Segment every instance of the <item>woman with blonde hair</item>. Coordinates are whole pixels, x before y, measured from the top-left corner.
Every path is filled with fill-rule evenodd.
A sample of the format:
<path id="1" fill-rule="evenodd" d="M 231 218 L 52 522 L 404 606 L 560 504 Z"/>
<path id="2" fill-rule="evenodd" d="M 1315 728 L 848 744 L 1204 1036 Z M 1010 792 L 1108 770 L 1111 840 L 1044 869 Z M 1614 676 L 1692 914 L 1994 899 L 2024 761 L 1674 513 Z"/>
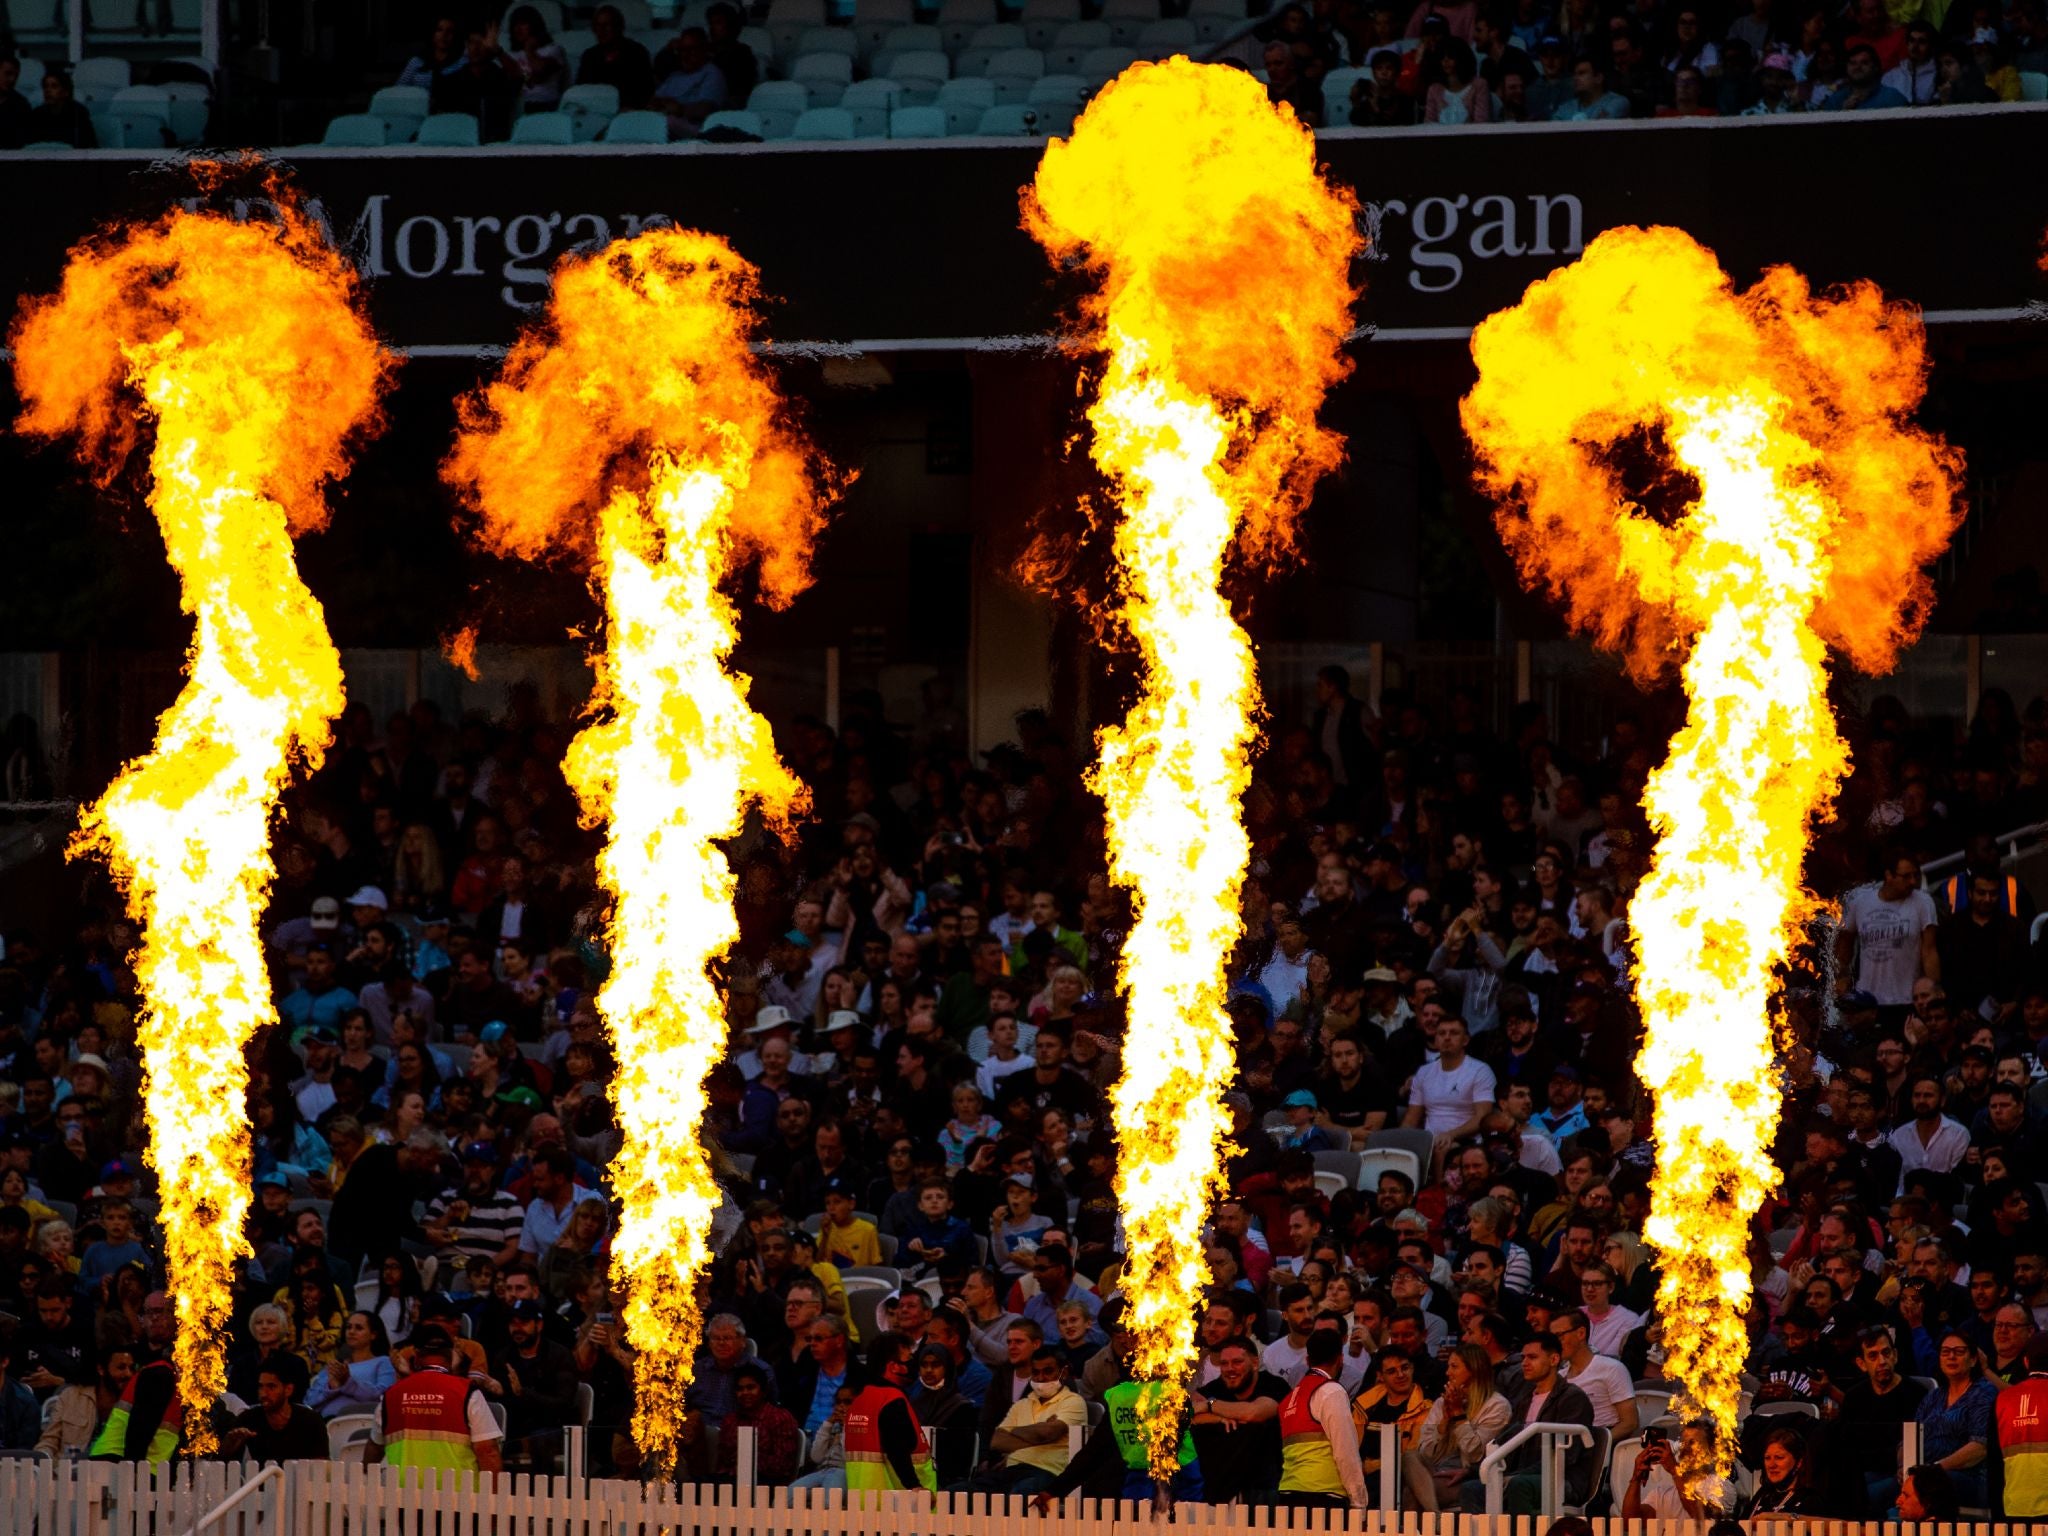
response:
<path id="1" fill-rule="evenodd" d="M 431 829 L 422 823 L 406 826 L 400 836 L 396 852 L 392 897 L 400 909 L 413 911 L 428 900 L 445 897 L 447 882 L 440 846 Z"/>
<path id="2" fill-rule="evenodd" d="M 1483 1347 L 1474 1344 L 1459 1344 L 1447 1358 L 1444 1392 L 1431 1406 L 1415 1438 L 1415 1447 L 1403 1455 L 1404 1482 L 1420 1509 L 1432 1512 L 1459 1509 L 1459 1486 L 1474 1476 L 1490 1442 L 1500 1435 L 1512 1419 L 1512 1404 L 1494 1387 L 1494 1367 Z"/>
<path id="3" fill-rule="evenodd" d="M 1657 1279 L 1656 1268 L 1650 1258 L 1646 1244 L 1633 1232 L 1622 1230 L 1608 1235 L 1603 1248 L 1603 1261 L 1616 1277 L 1615 1299 L 1617 1304 L 1646 1315 L 1654 1304 Z"/>

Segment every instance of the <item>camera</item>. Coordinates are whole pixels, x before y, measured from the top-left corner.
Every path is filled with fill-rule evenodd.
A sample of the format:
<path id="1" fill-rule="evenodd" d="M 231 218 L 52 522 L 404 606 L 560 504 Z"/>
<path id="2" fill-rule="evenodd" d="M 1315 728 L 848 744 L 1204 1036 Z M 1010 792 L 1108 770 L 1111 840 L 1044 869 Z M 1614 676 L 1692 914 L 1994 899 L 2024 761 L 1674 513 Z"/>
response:
<path id="1" fill-rule="evenodd" d="M 1652 1426 L 1645 1429 L 1642 1436 L 1642 1443 L 1645 1450 L 1668 1445 L 1668 1431 L 1662 1427 Z"/>

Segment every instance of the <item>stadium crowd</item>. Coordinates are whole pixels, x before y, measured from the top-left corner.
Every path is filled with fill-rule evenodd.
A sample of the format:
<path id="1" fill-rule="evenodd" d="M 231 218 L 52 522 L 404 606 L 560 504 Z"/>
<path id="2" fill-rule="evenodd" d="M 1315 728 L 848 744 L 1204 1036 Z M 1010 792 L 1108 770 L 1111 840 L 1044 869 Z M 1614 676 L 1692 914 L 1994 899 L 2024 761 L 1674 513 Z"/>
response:
<path id="1" fill-rule="evenodd" d="M 1261 73 L 1271 94 L 1317 128 L 1754 115 L 2019 101 L 2028 75 L 2048 75 L 2048 5 L 2039 0 L 1457 0 L 1291 0 L 1217 56 Z M 754 23 L 775 24 L 774 5 L 721 1 L 688 11 L 672 34 L 632 33 L 617 5 L 596 4 L 575 53 L 566 52 L 538 8 L 436 10 L 391 83 L 426 89 L 432 113 L 472 117 L 482 143 L 506 140 L 521 114 L 554 112 L 570 85 L 616 87 L 619 109 L 664 114 L 672 137 L 695 137 L 713 114 L 746 109 L 757 83 L 795 78 Z M 94 147 L 99 130 L 61 60 L 42 58 L 24 94 L 22 56 L 0 27 L 0 149 L 53 144 Z M 884 78 L 865 46 L 847 79 Z M 1167 0 L 1159 16 L 1171 21 L 1187 12 L 1186 0 Z M 745 130 L 718 123 L 719 137 L 747 136 Z M 838 101 L 838 86 L 811 105 Z"/>
<path id="2" fill-rule="evenodd" d="M 2001 867 L 1988 834 L 2048 819 L 2048 709 L 1993 694 L 1954 738 L 1881 701 L 1853 724 L 1857 767 L 1812 853 L 1815 886 L 1847 893 L 1839 932 L 1819 930 L 1784 993 L 1779 1191 L 1753 1227 L 1754 1344 L 1734 1483 L 1676 1481 L 1677 1456 L 1712 1428 L 1666 1418 L 1656 1257 L 1643 1242 L 1656 1126 L 1633 1064 L 1642 1024 L 1630 998 L 1627 909 L 1651 846 L 1637 807 L 1661 737 L 1625 715 L 1593 749 L 1569 751 L 1526 706 L 1497 734 L 1466 693 L 1366 707 L 1330 668 L 1312 718 L 1275 728 L 1244 803 L 1254 847 L 1228 1012 L 1237 1043 L 1233 1146 L 1209 1231 L 1200 1363 L 1178 1488 L 1183 1497 L 1345 1506 L 1380 1502 L 1398 1477 L 1407 1508 L 1476 1509 L 1485 1448 L 1527 1421 L 1583 1423 L 1627 1453 L 1571 1452 L 1568 1497 L 1627 1515 L 2047 1511 L 2039 1395 L 2048 1391 L 2047 978 L 2029 941 L 2034 896 Z M 977 757 L 938 687 L 908 725 L 857 694 L 837 731 L 804 718 L 780 736 L 815 810 L 787 847 L 755 829 L 733 845 L 741 942 L 723 973 L 732 1044 L 710 1079 L 707 1136 L 724 1188 L 684 1442 L 692 1475 L 731 1478 L 741 1427 L 753 1427 L 762 1483 L 963 1486 L 1051 1498 L 1142 1486 L 1144 1394 L 1128 1377 L 1111 1113 L 1122 1027 L 1113 983 L 1130 904 L 1111 884 L 1081 749 L 1029 714 L 1011 744 Z M 378 723 L 358 704 L 280 826 L 269 947 L 281 1020 L 250 1049 L 255 1192 L 218 1423 L 227 1453 L 553 1466 L 570 1423 L 589 1423 L 598 1469 L 633 1474 L 631 1356 L 609 1267 L 612 1054 L 592 999 L 605 973 L 593 846 L 558 769 L 567 733 L 516 689 L 502 718 L 445 721 L 430 702 Z M 131 923 L 101 887 L 71 925 L 9 934 L 0 987 L 0 1448 L 161 1459 L 184 1432 L 139 1093 Z M 1536 1507 L 1531 1447 L 1509 1464 L 1509 1509 Z M 1919 1424 L 1919 1462 L 1901 1484 L 1898 1425 Z M 443 1416 L 427 1448 L 404 1429 L 418 1411 Z M 1394 1423 L 1401 1465 L 1382 1466 L 1380 1425 Z M 1964 857 L 1923 889 L 1924 860 Z"/>

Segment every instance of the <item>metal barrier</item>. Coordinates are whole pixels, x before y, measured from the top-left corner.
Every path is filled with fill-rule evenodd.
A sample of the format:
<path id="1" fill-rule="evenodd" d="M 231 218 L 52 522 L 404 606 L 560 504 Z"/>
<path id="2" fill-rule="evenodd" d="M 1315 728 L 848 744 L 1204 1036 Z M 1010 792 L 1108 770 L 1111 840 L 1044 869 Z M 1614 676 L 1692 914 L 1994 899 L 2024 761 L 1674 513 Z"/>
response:
<path id="1" fill-rule="evenodd" d="M 1504 1515 L 1506 1463 L 1511 1454 L 1533 1438 L 1542 1437 L 1546 1440 L 1541 1452 L 1541 1484 L 1540 1509 L 1551 1517 L 1562 1512 L 1565 1486 L 1564 1461 L 1566 1441 L 1591 1446 L 1596 1440 L 1590 1428 L 1576 1424 L 1538 1422 L 1524 1426 L 1506 1440 L 1494 1443 L 1480 1463 L 1480 1475 L 1486 1497 L 1486 1513 L 1490 1516 Z"/>

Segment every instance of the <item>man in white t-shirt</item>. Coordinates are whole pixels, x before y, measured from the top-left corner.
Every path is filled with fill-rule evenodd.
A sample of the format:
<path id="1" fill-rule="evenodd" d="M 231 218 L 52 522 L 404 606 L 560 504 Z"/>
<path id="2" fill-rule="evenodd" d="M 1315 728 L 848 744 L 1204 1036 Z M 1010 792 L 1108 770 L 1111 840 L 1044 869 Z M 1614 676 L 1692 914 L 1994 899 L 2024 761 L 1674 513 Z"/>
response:
<path id="1" fill-rule="evenodd" d="M 1878 885 L 1860 887 L 1845 895 L 1836 940 L 1837 975 L 1840 992 L 1862 991 L 1873 995 L 1881 1009 L 1905 1010 L 1912 1003 L 1914 983 L 1923 976 L 1939 981 L 1940 969 L 1936 938 L 1939 916 L 1932 898 L 1920 888 L 1920 864 L 1911 854 L 1900 852 L 1892 856 Z"/>
<path id="2" fill-rule="evenodd" d="M 1439 1158 L 1451 1143 L 1478 1130 L 1495 1105 L 1496 1081 L 1491 1068 L 1465 1054 L 1470 1035 L 1462 1018 L 1446 1017 L 1438 1023 L 1435 1042 L 1439 1057 L 1415 1070 L 1403 1124 L 1428 1129 L 1436 1138 Z"/>
<path id="3" fill-rule="evenodd" d="M 1585 1393 L 1593 1405 L 1595 1427 L 1612 1429 L 1616 1441 L 1635 1435 L 1639 1421 L 1633 1381 L 1626 1367 L 1616 1358 L 1595 1354 L 1590 1345 L 1590 1323 L 1585 1313 L 1577 1308 L 1558 1313 L 1551 1319 L 1550 1328 L 1559 1341 L 1564 1358 L 1562 1373 Z"/>

